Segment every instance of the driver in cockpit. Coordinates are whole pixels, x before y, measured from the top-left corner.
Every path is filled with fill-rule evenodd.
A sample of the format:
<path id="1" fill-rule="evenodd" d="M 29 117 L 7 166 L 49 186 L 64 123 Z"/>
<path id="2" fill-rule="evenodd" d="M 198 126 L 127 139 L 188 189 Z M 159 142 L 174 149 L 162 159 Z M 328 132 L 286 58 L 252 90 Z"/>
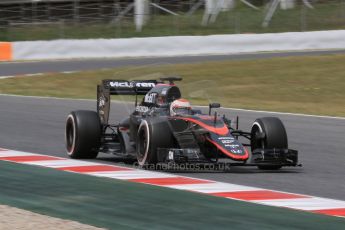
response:
<path id="1" fill-rule="evenodd" d="M 185 99 L 180 98 L 180 99 L 175 100 L 171 103 L 170 108 L 170 115 L 172 116 L 187 115 L 191 115 L 192 113 L 192 109 L 189 101 Z"/>

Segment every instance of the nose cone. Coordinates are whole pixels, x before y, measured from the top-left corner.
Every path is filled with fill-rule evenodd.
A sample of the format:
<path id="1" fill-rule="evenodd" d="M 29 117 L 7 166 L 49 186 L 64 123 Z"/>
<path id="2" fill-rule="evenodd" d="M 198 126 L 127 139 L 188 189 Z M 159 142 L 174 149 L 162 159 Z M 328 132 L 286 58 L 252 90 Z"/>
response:
<path id="1" fill-rule="evenodd" d="M 229 131 L 228 135 L 223 136 L 215 134 L 216 133 L 210 133 L 210 137 L 207 140 L 213 144 L 224 154 L 234 160 L 246 160 L 249 158 L 249 154 L 247 149 L 236 139 L 232 136 L 231 135 Z"/>

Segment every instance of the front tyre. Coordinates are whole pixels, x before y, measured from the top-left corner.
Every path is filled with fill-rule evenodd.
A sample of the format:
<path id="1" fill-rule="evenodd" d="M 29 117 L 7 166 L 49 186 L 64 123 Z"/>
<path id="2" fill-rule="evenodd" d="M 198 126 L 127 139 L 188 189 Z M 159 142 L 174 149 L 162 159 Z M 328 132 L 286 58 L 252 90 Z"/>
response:
<path id="1" fill-rule="evenodd" d="M 282 122 L 279 118 L 273 117 L 266 117 L 260 118 L 255 120 L 252 127 L 251 132 L 251 147 L 252 153 L 256 149 L 275 149 L 273 148 L 280 149 L 288 149 L 288 141 L 286 131 L 284 126 Z M 281 168 L 281 165 L 263 165 L 258 167 L 259 169 L 268 170 L 277 170 Z"/>
<path id="2" fill-rule="evenodd" d="M 100 145 L 101 137 L 101 125 L 99 117 L 97 113 L 92 111 L 79 110 L 81 111 L 74 111 L 69 114 L 67 118 L 65 132 L 65 140 L 67 153 L 71 158 L 78 159 L 92 159 L 97 157 Z"/>
<path id="3" fill-rule="evenodd" d="M 165 119 L 154 118 L 156 119 L 152 119 L 142 120 L 137 132 L 136 147 L 137 155 L 137 159 L 139 166 L 155 165 L 158 161 L 157 152 L 158 148 L 169 148 L 173 147 L 173 138 L 172 133 L 170 129 L 169 122 Z"/>
<path id="4" fill-rule="evenodd" d="M 143 120 L 140 125 L 138 130 L 137 137 L 137 157 L 138 163 L 140 166 L 144 166 L 146 164 L 155 164 L 157 160 L 154 152 L 152 148 L 152 138 L 150 134 L 150 127 L 147 121 L 148 120 Z"/>

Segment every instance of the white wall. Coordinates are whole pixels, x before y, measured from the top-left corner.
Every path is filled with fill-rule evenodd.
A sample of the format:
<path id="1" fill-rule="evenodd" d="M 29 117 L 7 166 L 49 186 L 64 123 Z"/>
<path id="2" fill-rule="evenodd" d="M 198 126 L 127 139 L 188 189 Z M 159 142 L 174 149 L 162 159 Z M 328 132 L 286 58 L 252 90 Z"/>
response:
<path id="1" fill-rule="evenodd" d="M 345 30 L 339 30 L 335 31 L 299 32 L 285 33 L 257 34 L 222 35 L 202 36 L 186 36 L 164 37 L 137 38 L 123 39 L 107 39 L 73 40 L 39 41 L 25 42 L 13 42 L 13 52 L 14 60 L 54 59 L 77 58 L 129 57 L 153 57 L 193 55 L 232 54 L 236 53 L 255 52 L 284 51 L 335 49 L 345 49 Z"/>

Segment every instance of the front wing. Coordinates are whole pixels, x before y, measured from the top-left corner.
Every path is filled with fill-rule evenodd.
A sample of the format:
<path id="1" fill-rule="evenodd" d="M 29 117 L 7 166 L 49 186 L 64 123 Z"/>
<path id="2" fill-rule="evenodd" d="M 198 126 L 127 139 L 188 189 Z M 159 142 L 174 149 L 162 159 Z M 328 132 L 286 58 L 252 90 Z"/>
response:
<path id="1" fill-rule="evenodd" d="M 286 166 L 302 166 L 298 162 L 298 151 L 290 149 L 257 149 L 252 152 L 252 159 L 241 162 L 228 162 L 225 163 L 234 166 L 269 166 L 273 165 Z M 174 163 L 178 164 L 185 163 L 221 163 L 216 159 L 207 159 L 202 155 L 198 149 L 189 149 L 167 148 L 159 148 L 157 151 L 158 163 Z"/>

